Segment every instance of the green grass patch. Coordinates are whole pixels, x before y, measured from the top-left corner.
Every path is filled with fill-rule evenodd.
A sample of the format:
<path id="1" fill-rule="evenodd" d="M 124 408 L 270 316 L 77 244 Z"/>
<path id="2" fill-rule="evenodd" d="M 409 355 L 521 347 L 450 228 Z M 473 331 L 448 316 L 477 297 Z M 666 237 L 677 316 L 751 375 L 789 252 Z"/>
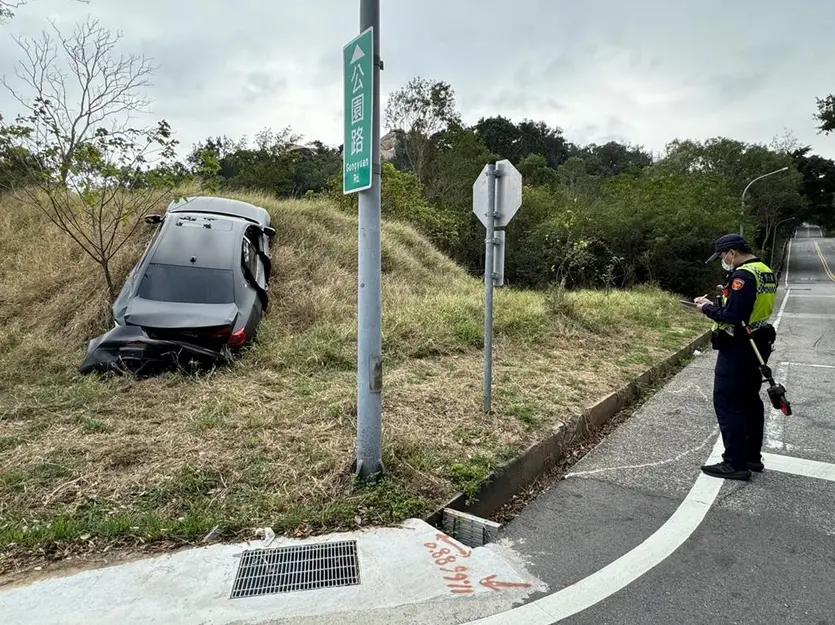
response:
<path id="1" fill-rule="evenodd" d="M 356 428 L 356 217 L 321 200 L 279 201 L 265 196 L 238 194 L 237 198 L 266 207 L 278 229 L 270 307 L 260 327 L 258 341 L 231 366 L 194 374 L 170 372 L 148 380 L 77 374 L 87 341 L 110 327 L 108 304 L 97 267 L 35 212 L 4 197 L 0 209 L 0 462 L 0 570 L 31 553 L 64 554 L 69 545 L 89 540 L 132 542 L 197 540 L 218 524 L 227 538 L 251 537 L 252 527 L 272 526 L 278 532 L 302 534 L 392 523 L 428 513 L 460 490 L 473 497 L 497 468 L 592 401 L 613 390 L 692 339 L 706 327 L 701 318 L 680 309 L 674 296 L 653 288 L 545 293 L 506 288 L 495 291 L 495 412 L 486 416 L 481 409 L 483 286 L 405 224 L 384 223 L 384 442 L 386 474 L 376 487 L 353 483 L 350 472 Z M 120 283 L 142 251 L 151 230 L 145 231 L 114 260 L 114 278 Z"/>
<path id="2" fill-rule="evenodd" d="M 76 421 L 81 427 L 81 429 L 84 434 L 92 434 L 108 432 L 110 429 L 106 422 L 100 419 L 91 417 L 87 415 L 79 415 L 76 417 Z"/>

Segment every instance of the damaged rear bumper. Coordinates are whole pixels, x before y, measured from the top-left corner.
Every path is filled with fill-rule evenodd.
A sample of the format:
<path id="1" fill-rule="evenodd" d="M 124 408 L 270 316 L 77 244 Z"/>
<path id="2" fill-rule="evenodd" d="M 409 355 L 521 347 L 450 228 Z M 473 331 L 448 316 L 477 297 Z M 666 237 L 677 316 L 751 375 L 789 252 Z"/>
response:
<path id="1" fill-rule="evenodd" d="M 108 332 L 90 341 L 85 359 L 79 369 L 81 373 L 102 372 L 149 374 L 174 367 L 210 366 L 227 363 L 230 359 L 229 350 L 218 351 L 181 341 L 153 339 L 139 326 L 117 326 Z"/>

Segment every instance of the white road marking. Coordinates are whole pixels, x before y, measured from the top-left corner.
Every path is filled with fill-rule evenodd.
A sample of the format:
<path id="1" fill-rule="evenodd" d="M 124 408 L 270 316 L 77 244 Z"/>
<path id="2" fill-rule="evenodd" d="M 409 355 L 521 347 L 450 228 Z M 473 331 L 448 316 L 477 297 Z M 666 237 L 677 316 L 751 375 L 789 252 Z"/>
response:
<path id="1" fill-rule="evenodd" d="M 767 470 L 771 470 L 806 477 L 826 480 L 835 482 L 835 464 L 816 461 L 797 457 L 766 453 L 763 453 L 763 460 Z"/>
<path id="2" fill-rule="evenodd" d="M 606 472 L 648 468 L 661 466 L 679 461 L 686 456 L 699 450 L 706 446 L 717 434 L 718 428 L 716 426 L 707 438 L 698 445 L 682 452 L 671 458 L 649 463 L 600 468 L 591 470 L 566 473 L 564 479 L 575 477 L 583 477 L 600 473 Z"/>
<path id="3" fill-rule="evenodd" d="M 797 366 L 801 366 L 815 368 L 835 369 L 835 365 L 831 365 L 808 363 L 786 362 L 782 362 L 778 365 Z"/>
<path id="4" fill-rule="evenodd" d="M 785 283 L 788 288 L 789 284 L 789 272 L 790 268 L 791 250 L 792 244 L 793 238 L 789 240 L 787 255 L 786 265 L 785 278 Z"/>
<path id="5" fill-rule="evenodd" d="M 705 517 L 720 491 L 723 481 L 700 474 L 689 492 L 672 516 L 657 530 L 638 546 L 605 567 L 567 587 L 540 599 L 509 611 L 474 621 L 471 625 L 549 625 L 591 607 L 627 586 L 667 558 L 692 535 Z M 762 453 L 768 470 L 827 480 L 835 481 L 835 465 L 782 455 Z M 784 449 L 791 448 L 783 442 L 783 414 L 776 410 L 782 419 L 769 419 L 770 442 L 779 444 Z M 776 329 L 780 326 L 791 291 L 788 281 L 792 240 L 789 245 L 785 278 L 787 289 L 778 313 L 773 324 Z M 721 435 L 714 445 L 707 463 L 719 461 L 723 449 Z M 783 362 L 778 364 L 775 378 L 785 377 L 789 363 Z M 655 466 L 657 462 L 641 466 Z M 828 369 L 828 365 L 817 365 Z"/>
<path id="6" fill-rule="evenodd" d="M 578 613 L 598 603 L 627 586 L 660 563 L 677 550 L 699 526 L 717 497 L 724 480 L 700 474 L 689 492 L 672 516 L 657 530 L 638 546 L 605 567 L 569 586 L 535 601 L 501 613 L 473 621 L 466 625 L 548 625 Z M 835 464 L 813 461 L 794 457 L 771 454 L 762 454 L 768 469 L 806 477 L 835 481 Z M 723 448 L 722 439 L 718 437 L 707 463 L 719 461 Z"/>
<path id="7" fill-rule="evenodd" d="M 787 288 L 786 292 L 777 315 L 773 324 L 774 330 L 778 329 L 784 314 L 785 309 L 786 305 L 791 293 L 791 288 Z"/>
<path id="8" fill-rule="evenodd" d="M 783 316 L 787 318 L 805 319 L 822 320 L 831 320 L 835 319 L 835 314 L 804 313 L 784 313 Z"/>
<path id="9" fill-rule="evenodd" d="M 672 394 L 679 394 L 693 390 L 700 395 L 703 400 L 709 404 L 713 403 L 712 402 L 711 398 L 708 397 L 703 390 L 698 384 L 688 383 L 678 389 L 671 389 L 668 391 Z"/>
<path id="10" fill-rule="evenodd" d="M 547 625 L 575 614 L 594 605 L 630 584 L 671 555 L 695 530 L 704 518 L 719 493 L 723 480 L 700 474 L 685 498 L 670 518 L 657 530 L 643 542 L 607 566 L 569 586 L 547 596 L 509 611 L 474 621 L 471 625 Z M 719 436 L 707 462 L 720 461 L 723 446 Z"/>

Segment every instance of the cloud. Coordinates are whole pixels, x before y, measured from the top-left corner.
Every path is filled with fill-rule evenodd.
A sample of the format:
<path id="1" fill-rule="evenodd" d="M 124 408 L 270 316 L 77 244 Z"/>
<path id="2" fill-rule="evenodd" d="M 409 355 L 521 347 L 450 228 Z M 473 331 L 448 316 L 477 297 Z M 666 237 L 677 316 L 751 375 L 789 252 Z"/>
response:
<path id="1" fill-rule="evenodd" d="M 422 3 L 382 2 L 382 56 L 387 66 L 380 77 L 383 97 L 418 74 L 452 83 L 464 121 L 500 114 L 516 119 L 539 119 L 563 128 L 570 141 L 603 143 L 615 137 L 658 151 L 676 136 L 700 139 L 721 134 L 764 144 L 787 127 L 818 152 L 835 158 L 835 139 L 815 134 L 814 99 L 835 89 L 825 78 L 835 72 L 835 41 L 827 25 L 835 21 L 835 4 L 802 4 L 765 0 L 756 5 L 708 0 L 696 4 L 651 0 L 639 3 L 599 0 L 593 3 L 567 3 L 544 0 L 457 2 L 426 0 Z M 168 118 L 184 147 L 209 135 L 250 136 L 265 126 L 292 126 L 295 131 L 331 144 L 341 144 L 341 46 L 358 32 L 358 1 L 308 0 L 304 3 L 212 0 L 120 2 L 96 0 L 87 5 L 60 0 L 40 0 L 27 4 L 10 24 L 0 27 L 0 74 L 11 74 L 17 52 L 8 34 L 36 34 L 53 17 L 66 26 L 90 13 L 124 34 L 124 49 L 151 55 L 159 66 L 151 93 L 154 101 L 151 119 Z M 9 97 L 0 92 L 0 112 L 9 118 L 15 109 Z"/>

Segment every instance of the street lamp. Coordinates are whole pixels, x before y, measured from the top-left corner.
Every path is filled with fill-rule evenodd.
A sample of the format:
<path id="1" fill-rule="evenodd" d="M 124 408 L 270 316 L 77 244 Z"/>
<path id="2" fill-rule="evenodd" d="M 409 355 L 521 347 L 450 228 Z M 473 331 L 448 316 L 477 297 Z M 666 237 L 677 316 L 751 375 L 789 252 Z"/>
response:
<path id="1" fill-rule="evenodd" d="M 766 177 L 788 170 L 790 168 L 786 166 L 777 170 L 762 175 L 750 181 L 743 191 L 741 198 L 740 223 L 740 236 L 744 236 L 744 204 L 745 194 L 753 183 Z"/>
<path id="2" fill-rule="evenodd" d="M 777 223 L 774 228 L 772 239 L 771 253 L 769 266 L 770 268 L 773 264 L 774 249 L 776 242 L 776 234 L 778 229 L 781 224 L 795 219 L 795 217 L 789 217 Z"/>

